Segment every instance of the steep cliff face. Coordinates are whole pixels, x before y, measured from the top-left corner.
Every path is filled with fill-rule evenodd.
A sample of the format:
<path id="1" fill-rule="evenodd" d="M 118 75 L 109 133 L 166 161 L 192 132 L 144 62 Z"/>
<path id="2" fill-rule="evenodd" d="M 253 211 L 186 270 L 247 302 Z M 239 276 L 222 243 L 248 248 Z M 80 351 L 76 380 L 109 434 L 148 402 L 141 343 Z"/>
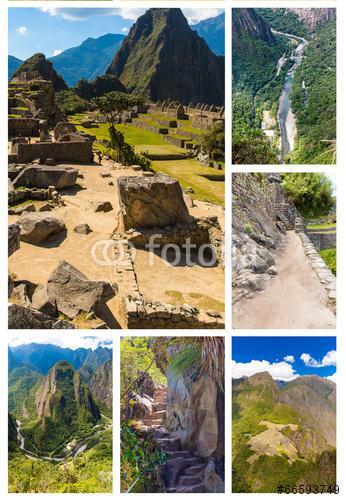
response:
<path id="1" fill-rule="evenodd" d="M 117 76 L 129 91 L 146 92 L 152 100 L 178 100 L 185 104 L 203 102 L 219 105 L 224 104 L 224 58 L 213 53 L 202 38 L 190 28 L 180 9 L 168 8 L 150 9 L 136 21 L 114 58 L 106 73 Z"/>
<path id="2" fill-rule="evenodd" d="M 271 45 L 275 40 L 270 27 L 256 11 L 255 9 L 249 8 L 234 8 L 232 14 L 232 25 L 233 39 L 236 46 L 240 45 L 239 37 L 243 35 L 247 35 L 252 37 L 256 37 Z"/>
<path id="3" fill-rule="evenodd" d="M 26 72 L 36 72 L 40 75 L 43 80 L 51 81 L 55 91 L 66 90 L 68 89 L 68 87 L 64 80 L 55 70 L 51 62 L 47 60 L 43 53 L 37 53 L 22 63 L 14 73 L 13 78 L 20 76 L 21 73 Z"/>
<path id="4" fill-rule="evenodd" d="M 49 417 L 51 421 L 61 424 L 67 424 L 78 420 L 81 424 L 86 423 L 95 423 L 100 418 L 100 414 L 88 388 L 82 381 L 80 375 L 75 370 L 72 365 L 65 361 L 61 361 L 54 365 L 45 378 L 37 392 L 35 398 L 36 411 L 39 418 Z"/>
<path id="5" fill-rule="evenodd" d="M 276 274 L 275 261 L 275 252 L 279 247 L 287 228 L 294 225 L 295 212 L 293 207 L 288 203 L 280 185 L 281 178 L 267 174 L 233 174 L 232 231 L 233 255 L 232 263 L 233 267 L 233 298 L 234 302 L 245 296 L 251 296 L 254 292 L 263 290 L 272 275 Z"/>
<path id="6" fill-rule="evenodd" d="M 285 10 L 293 12 L 297 15 L 299 19 L 305 23 L 309 28 L 309 29 L 314 31 L 316 27 L 332 20 L 336 18 L 336 8 L 312 8 L 314 9 L 308 8 L 309 9 L 303 8 L 292 8 L 290 9 L 285 9 Z"/>
<path id="7" fill-rule="evenodd" d="M 108 408 L 112 408 L 112 365 L 113 367 L 111 359 L 105 363 L 101 364 L 96 370 L 91 379 L 89 384 L 92 395 L 95 400 L 106 405 Z"/>

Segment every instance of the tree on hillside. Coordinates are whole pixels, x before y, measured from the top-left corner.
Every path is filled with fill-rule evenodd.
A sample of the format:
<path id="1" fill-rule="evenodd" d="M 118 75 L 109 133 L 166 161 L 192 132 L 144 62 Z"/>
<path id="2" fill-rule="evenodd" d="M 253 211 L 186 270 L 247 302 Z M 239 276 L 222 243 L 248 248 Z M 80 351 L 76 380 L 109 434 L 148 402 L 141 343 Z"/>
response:
<path id="1" fill-rule="evenodd" d="M 116 161 L 124 165 L 130 165 L 134 164 L 139 165 L 146 170 L 150 170 L 151 162 L 144 155 L 135 153 L 134 147 L 126 142 L 123 133 L 116 129 L 116 124 L 121 123 L 124 112 L 129 110 L 135 106 L 143 104 L 144 98 L 137 95 L 133 95 L 121 92 L 117 92 L 113 91 L 102 96 L 94 98 L 91 102 L 95 105 L 100 112 L 107 119 L 110 139 L 106 144 L 110 152 L 110 156 Z"/>
<path id="2" fill-rule="evenodd" d="M 329 177 L 321 173 L 287 173 L 283 175 L 283 187 L 288 197 L 295 205 L 301 214 L 306 218 L 310 218 L 327 215 L 333 207 L 335 203 L 335 198 L 333 192 L 333 184 Z"/>
<path id="3" fill-rule="evenodd" d="M 220 121 L 215 124 L 203 137 L 202 148 L 207 151 L 211 160 L 220 161 L 225 161 L 225 129 L 224 122 Z"/>

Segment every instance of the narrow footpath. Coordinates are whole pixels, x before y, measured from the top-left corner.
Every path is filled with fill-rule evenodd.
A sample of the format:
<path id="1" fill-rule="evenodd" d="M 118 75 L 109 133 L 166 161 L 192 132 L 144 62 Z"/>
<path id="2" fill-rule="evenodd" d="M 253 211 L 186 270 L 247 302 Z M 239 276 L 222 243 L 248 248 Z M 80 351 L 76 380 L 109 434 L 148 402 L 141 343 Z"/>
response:
<path id="1" fill-rule="evenodd" d="M 244 299 L 233 305 L 233 328 L 240 329 L 328 329 L 335 328 L 336 320 L 334 313 L 328 306 L 328 296 L 326 291 L 312 267 L 310 260 L 305 254 L 299 235 L 293 231 L 287 231 L 285 248 L 277 255 L 276 264 L 278 274 L 267 284 L 267 288 L 262 292 L 258 293 L 251 299 Z"/>

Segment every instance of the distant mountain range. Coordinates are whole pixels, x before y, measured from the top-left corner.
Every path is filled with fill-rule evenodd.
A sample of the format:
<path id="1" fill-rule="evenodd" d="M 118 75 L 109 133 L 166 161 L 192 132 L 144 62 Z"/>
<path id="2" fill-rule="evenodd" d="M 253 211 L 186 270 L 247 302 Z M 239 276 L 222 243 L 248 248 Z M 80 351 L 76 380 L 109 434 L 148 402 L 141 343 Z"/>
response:
<path id="1" fill-rule="evenodd" d="M 209 47 L 215 54 L 225 56 L 225 13 L 221 13 L 221 14 L 215 17 L 206 19 L 202 21 L 197 24 L 190 26 L 192 30 L 196 31 L 207 43 Z"/>
<path id="2" fill-rule="evenodd" d="M 89 38 L 80 45 L 66 50 L 56 56 L 47 59 L 52 62 L 55 70 L 65 81 L 71 87 L 75 86 L 81 78 L 91 81 L 105 73 L 126 36 L 121 34 L 108 34 L 95 38 Z M 201 21 L 200 23 L 190 26 L 191 30 L 196 31 L 206 42 L 211 50 L 218 55 L 224 55 L 224 39 L 225 35 L 224 24 L 224 14 L 220 14 L 219 16 Z M 8 58 L 8 69 L 9 78 L 10 80 L 16 71 L 24 62 L 15 57 L 10 55 Z M 158 11 L 162 9 L 154 9 Z"/>
<path id="3" fill-rule="evenodd" d="M 303 376 L 286 383 L 277 383 L 266 371 L 249 377 L 233 380 L 233 492 L 275 492 L 278 484 L 335 484 L 336 469 L 335 464 L 336 434 L 336 386 L 333 382 L 317 376 Z"/>

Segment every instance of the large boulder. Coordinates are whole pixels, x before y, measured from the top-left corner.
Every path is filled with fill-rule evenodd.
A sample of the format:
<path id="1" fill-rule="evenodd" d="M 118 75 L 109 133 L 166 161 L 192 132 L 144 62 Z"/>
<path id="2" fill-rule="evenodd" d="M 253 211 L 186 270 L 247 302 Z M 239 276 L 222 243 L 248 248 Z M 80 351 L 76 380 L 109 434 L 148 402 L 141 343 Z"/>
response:
<path id="1" fill-rule="evenodd" d="M 20 227 L 20 239 L 25 242 L 37 245 L 45 241 L 51 235 L 60 233 L 66 229 L 65 223 L 62 220 L 44 213 L 25 213 L 17 220 Z"/>
<path id="2" fill-rule="evenodd" d="M 35 309 L 18 304 L 10 303 L 8 309 L 8 328 L 11 329 L 73 329 L 76 327 L 71 323 L 64 320 L 58 320 L 40 312 L 35 310 Z"/>
<path id="3" fill-rule="evenodd" d="M 121 218 L 120 222 L 124 231 L 133 228 L 140 228 L 147 229 L 156 227 L 161 228 L 179 223 L 185 224 L 190 223 L 193 219 L 189 214 L 188 209 L 185 203 L 182 190 L 179 182 L 164 174 L 159 174 L 149 177 L 142 177 L 138 176 L 128 177 L 120 177 L 118 181 L 119 196 L 121 208 Z"/>
<path id="4" fill-rule="evenodd" d="M 59 165 L 59 166 L 38 165 L 34 164 L 23 169 L 13 181 L 14 187 L 25 187 L 48 188 L 49 186 L 53 186 L 57 189 L 61 189 L 74 186 L 77 180 L 79 170 L 72 167 Z"/>
<path id="5" fill-rule="evenodd" d="M 14 252 L 20 248 L 20 226 L 17 224 L 10 224 L 8 228 L 8 256 L 12 255 Z"/>
<path id="6" fill-rule="evenodd" d="M 76 132 L 76 127 L 73 123 L 67 122 L 60 122 L 55 126 L 54 131 L 54 137 L 56 141 L 60 136 L 70 133 Z"/>
<path id="7" fill-rule="evenodd" d="M 47 288 L 48 297 L 56 304 L 58 311 L 70 318 L 74 318 L 81 313 L 86 313 L 93 312 L 97 315 L 103 309 L 106 302 L 116 295 L 116 286 L 104 281 L 93 281 L 89 279 L 72 265 L 65 261 L 61 261 L 57 267 L 52 273 L 48 279 Z"/>

